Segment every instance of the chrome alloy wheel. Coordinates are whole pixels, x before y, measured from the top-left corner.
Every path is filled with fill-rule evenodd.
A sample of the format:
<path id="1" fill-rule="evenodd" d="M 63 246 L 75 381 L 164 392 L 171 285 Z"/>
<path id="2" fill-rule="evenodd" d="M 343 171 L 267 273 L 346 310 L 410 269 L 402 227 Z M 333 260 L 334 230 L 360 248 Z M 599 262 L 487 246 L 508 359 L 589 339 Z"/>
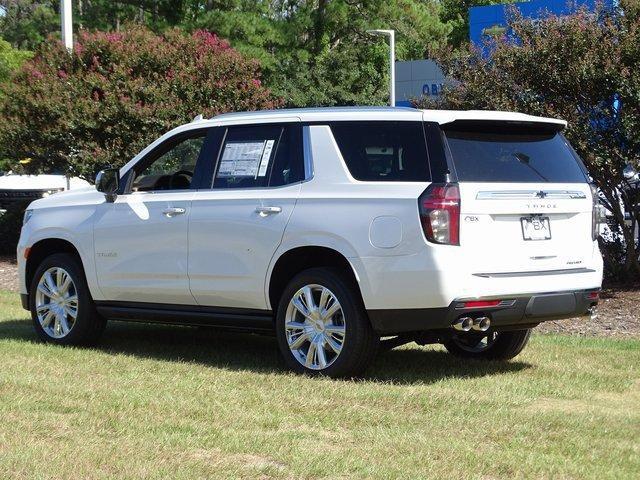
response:
<path id="1" fill-rule="evenodd" d="M 36 314 L 40 325 L 46 334 L 51 337 L 57 339 L 63 338 L 68 335 L 75 323 L 78 312 L 78 299 L 76 286 L 67 271 L 59 267 L 52 267 L 44 272 L 38 283 L 35 301 Z"/>
<path id="2" fill-rule="evenodd" d="M 340 354 L 344 345 L 346 333 L 346 326 L 343 310 L 336 296 L 328 288 L 315 284 L 311 284 L 303 287 L 294 294 L 288 305 L 285 318 L 285 326 L 286 338 L 290 351 L 299 363 L 308 369 L 317 370 L 322 370 L 333 364 Z"/>
<path id="3" fill-rule="evenodd" d="M 454 343 L 461 349 L 470 353 L 480 353 L 490 348 L 496 341 L 499 335 L 499 333 L 495 331 L 489 331 L 480 336 L 471 334 L 472 335 L 461 335 L 453 339 Z"/>

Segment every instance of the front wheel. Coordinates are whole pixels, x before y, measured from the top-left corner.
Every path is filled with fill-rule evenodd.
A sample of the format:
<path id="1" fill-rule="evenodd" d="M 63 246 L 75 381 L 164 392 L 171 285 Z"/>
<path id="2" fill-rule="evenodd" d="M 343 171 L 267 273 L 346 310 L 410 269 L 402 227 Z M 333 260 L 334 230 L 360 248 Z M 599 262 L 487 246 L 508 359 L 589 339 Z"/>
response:
<path id="1" fill-rule="evenodd" d="M 276 331 L 279 348 L 287 365 L 296 372 L 314 375 L 324 375 L 336 378 L 357 376 L 365 370 L 374 358 L 379 342 L 379 336 L 373 331 L 367 316 L 357 287 L 340 270 L 325 268 L 315 268 L 304 271 L 293 278 L 286 288 L 279 303 L 276 321 Z"/>
<path id="2" fill-rule="evenodd" d="M 452 354 L 464 358 L 474 358 L 492 360 L 508 360 L 513 358 L 519 354 L 527 344 L 531 333 L 531 329 L 509 331 L 501 332 L 491 331 L 480 334 L 469 333 L 460 335 L 456 337 L 444 344 L 445 348 Z"/>
<path id="3" fill-rule="evenodd" d="M 29 298 L 32 318 L 36 332 L 42 340 L 63 345 L 85 345 L 94 343 L 99 337 L 104 329 L 106 321 L 97 314 L 85 278 L 81 263 L 75 256 L 65 253 L 58 253 L 45 258 L 36 271 L 31 285 Z"/>

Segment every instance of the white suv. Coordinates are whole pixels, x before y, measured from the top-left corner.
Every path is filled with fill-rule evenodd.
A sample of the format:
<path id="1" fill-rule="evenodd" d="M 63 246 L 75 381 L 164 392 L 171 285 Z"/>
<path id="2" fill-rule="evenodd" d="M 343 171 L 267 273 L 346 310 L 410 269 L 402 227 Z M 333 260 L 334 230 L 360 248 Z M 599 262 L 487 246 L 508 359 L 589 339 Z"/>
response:
<path id="1" fill-rule="evenodd" d="M 583 165 L 561 133 L 565 121 L 504 112 L 456 111 L 424 111 L 406 108 L 331 108 L 227 114 L 181 126 L 155 141 L 121 169 L 101 171 L 96 187 L 62 193 L 33 203 L 26 214 L 18 251 L 22 305 L 30 310 L 39 337 L 60 344 L 81 344 L 97 340 L 108 319 L 198 325 L 275 333 L 284 361 L 295 371 L 338 376 L 356 376 L 370 363 L 381 342 L 386 348 L 409 342 L 444 344 L 451 353 L 470 358 L 510 359 L 519 353 L 527 342 L 531 328 L 543 321 L 586 314 L 597 304 L 603 266 L 595 235 L 597 226 L 592 191 Z"/>

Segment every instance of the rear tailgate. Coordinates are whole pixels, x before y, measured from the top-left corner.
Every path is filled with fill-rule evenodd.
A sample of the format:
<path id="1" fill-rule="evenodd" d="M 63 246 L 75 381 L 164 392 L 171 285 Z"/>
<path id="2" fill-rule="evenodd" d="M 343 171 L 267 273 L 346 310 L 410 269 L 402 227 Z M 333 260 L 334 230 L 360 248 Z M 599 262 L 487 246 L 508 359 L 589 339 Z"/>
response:
<path id="1" fill-rule="evenodd" d="M 459 183 L 461 208 L 460 227 L 460 244 L 462 252 L 469 261 L 474 274 L 484 276 L 499 276 L 506 273 L 521 273 L 586 268 L 593 251 L 592 230 L 592 195 L 583 166 L 562 135 L 557 124 L 521 124 L 510 122 L 477 122 L 463 121 L 443 126 L 450 158 Z"/>
<path id="2" fill-rule="evenodd" d="M 588 264 L 592 254 L 591 224 L 592 218 L 592 206 L 591 193 L 588 184 L 526 184 L 516 187 L 502 183 L 474 183 L 460 182 L 461 204 L 461 247 L 471 260 L 476 274 L 493 274 L 503 272 L 527 272 L 583 268 Z"/>

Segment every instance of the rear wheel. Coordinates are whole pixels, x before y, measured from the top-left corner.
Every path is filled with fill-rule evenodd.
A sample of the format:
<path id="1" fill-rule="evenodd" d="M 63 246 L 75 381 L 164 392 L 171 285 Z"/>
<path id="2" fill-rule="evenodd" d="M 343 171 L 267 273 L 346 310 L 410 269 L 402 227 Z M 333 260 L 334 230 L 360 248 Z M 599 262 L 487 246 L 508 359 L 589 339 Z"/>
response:
<path id="1" fill-rule="evenodd" d="M 81 264 L 75 256 L 65 253 L 59 253 L 45 258 L 36 271 L 30 287 L 30 308 L 35 330 L 42 340 L 63 345 L 85 345 L 93 343 L 98 340 L 107 322 L 97 314 L 87 285 Z"/>
<path id="2" fill-rule="evenodd" d="M 304 271 L 293 278 L 286 288 L 279 303 L 276 321 L 276 332 L 280 350 L 287 365 L 296 372 L 334 377 L 351 377 L 362 373 L 374 358 L 380 338 L 372 329 L 356 286 L 338 269 L 315 268 Z"/>
<path id="3" fill-rule="evenodd" d="M 491 331 L 480 334 L 472 334 L 460 335 L 445 343 L 445 347 L 450 353 L 463 358 L 475 358 L 493 360 L 508 360 L 513 358 L 519 354 L 527 344 L 531 333 L 531 329 L 509 331 L 501 332 Z"/>

